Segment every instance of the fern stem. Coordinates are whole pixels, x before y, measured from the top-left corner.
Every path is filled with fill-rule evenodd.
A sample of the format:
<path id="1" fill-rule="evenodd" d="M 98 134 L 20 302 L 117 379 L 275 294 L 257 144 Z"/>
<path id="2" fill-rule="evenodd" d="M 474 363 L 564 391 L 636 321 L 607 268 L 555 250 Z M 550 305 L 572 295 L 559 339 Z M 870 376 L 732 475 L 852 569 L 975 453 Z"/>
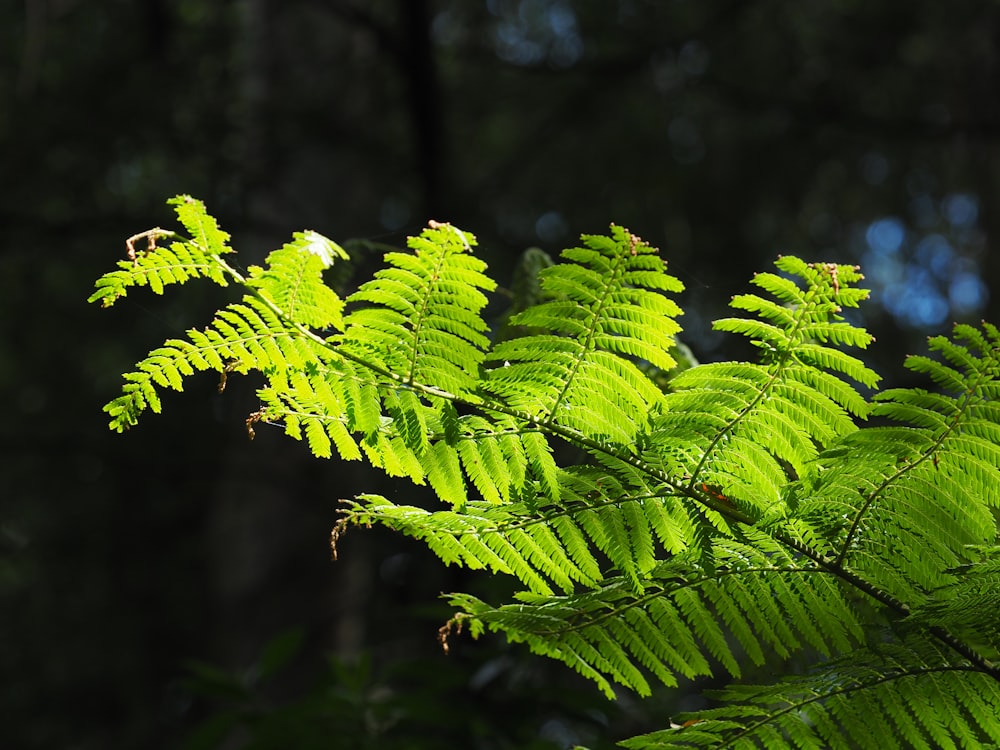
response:
<path id="1" fill-rule="evenodd" d="M 712 438 L 692 472 L 689 484 L 690 490 L 696 487 L 699 480 L 699 474 L 719 443 L 765 398 L 789 361 L 792 357 L 793 346 L 789 346 L 774 363 L 774 368 L 770 378 L 753 400 L 749 403 Z M 794 318 L 795 322 L 789 333 L 789 338 L 794 339 L 802 327 L 808 305 L 802 303 L 795 312 Z M 803 301 L 808 302 L 812 296 L 816 296 L 818 291 L 817 287 L 810 287 Z"/>
<path id="2" fill-rule="evenodd" d="M 572 632 L 598 624 L 608 619 L 615 618 L 624 612 L 641 606 L 662 596 L 668 596 L 677 591 L 684 589 L 694 589 L 704 583 L 714 582 L 726 577 L 757 573 L 796 573 L 827 574 L 831 572 L 814 568 L 774 566 L 750 567 L 720 571 L 716 571 L 713 575 L 689 581 L 685 580 L 682 584 L 668 590 L 665 586 L 658 586 L 644 594 L 629 601 L 622 607 L 602 611 L 600 615 L 592 619 L 564 628 L 538 632 L 547 635 L 555 635 Z"/>
<path id="3" fill-rule="evenodd" d="M 530 424 L 538 430 L 550 433 L 562 438 L 572 444 L 604 454 L 644 473 L 657 481 L 669 486 L 677 492 L 712 510 L 716 511 L 735 522 L 750 525 L 754 523 L 754 519 L 731 504 L 713 496 L 700 493 L 685 482 L 679 482 L 668 474 L 653 467 L 632 455 L 615 450 L 606 444 L 588 437 L 569 427 L 539 419 L 529 414 L 495 403 L 482 402 L 474 403 L 453 397 L 456 402 L 510 416 Z"/>
<path id="4" fill-rule="evenodd" d="M 412 383 L 415 376 L 419 354 L 421 329 L 427 316 L 431 300 L 434 296 L 433 286 L 421 295 L 421 306 L 419 311 L 414 317 L 412 352 L 409 357 L 409 370 L 403 382 Z M 444 256 L 441 256 L 431 278 L 432 282 L 437 281 L 441 267 L 444 263 Z"/>
<path id="5" fill-rule="evenodd" d="M 773 534 L 775 539 L 790 547 L 858 590 L 904 617 L 910 615 L 912 610 L 906 603 L 862 578 L 841 565 L 838 558 L 834 559 L 827 558 L 810 547 L 799 542 L 786 534 L 779 531 Z M 1000 682 L 1000 667 L 942 627 L 933 626 L 926 629 L 937 639 L 965 658 L 979 670 Z"/>
<path id="6" fill-rule="evenodd" d="M 461 399 L 454 394 L 435 387 L 411 382 L 412 372 L 405 377 L 352 353 L 331 346 L 329 341 L 316 333 L 305 325 L 290 319 L 287 313 L 258 289 L 248 284 L 244 276 L 220 257 L 216 255 L 212 258 L 240 284 L 300 335 L 311 340 L 327 350 L 389 380 L 393 381 L 416 392 L 476 407 L 480 404 L 470 400 Z"/>
<path id="7" fill-rule="evenodd" d="M 596 309 L 591 310 L 591 318 L 586 340 L 583 345 L 583 352 L 574 362 L 571 370 L 564 379 L 564 383 L 553 404 L 545 424 L 554 425 L 558 411 L 564 399 L 568 393 L 587 354 L 591 352 L 594 338 L 598 323 L 601 319 L 601 312 L 605 306 L 609 294 L 612 288 L 612 283 L 618 275 L 623 265 L 623 259 L 620 255 L 616 257 L 616 264 L 613 269 L 611 282 L 603 286 L 601 298 L 597 302 Z M 629 234 L 630 241 L 634 243 L 636 238 Z"/>

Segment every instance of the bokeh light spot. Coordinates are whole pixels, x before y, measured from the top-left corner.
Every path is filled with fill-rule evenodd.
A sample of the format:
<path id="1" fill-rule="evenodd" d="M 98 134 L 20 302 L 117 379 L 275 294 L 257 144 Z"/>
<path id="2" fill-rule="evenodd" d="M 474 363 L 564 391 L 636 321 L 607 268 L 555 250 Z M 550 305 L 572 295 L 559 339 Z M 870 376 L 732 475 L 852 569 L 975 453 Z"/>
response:
<path id="1" fill-rule="evenodd" d="M 905 235 L 904 225 L 897 217 L 886 217 L 871 223 L 866 232 L 866 240 L 869 246 L 874 252 L 885 255 L 895 254 L 902 245 Z"/>
<path id="2" fill-rule="evenodd" d="M 967 272 L 963 272 L 955 275 L 949 287 L 949 300 L 957 315 L 968 315 L 976 313 L 984 307 L 988 299 L 988 291 L 985 284 L 978 274 Z"/>
<path id="3" fill-rule="evenodd" d="M 925 236 L 916 246 L 915 255 L 917 262 L 926 267 L 938 278 L 943 280 L 948 278 L 952 272 L 952 268 L 955 258 L 955 252 L 950 243 L 942 235 L 936 233 Z"/>
<path id="4" fill-rule="evenodd" d="M 943 201 L 942 210 L 946 219 L 953 227 L 963 229 L 972 227 L 977 222 L 979 209 L 978 199 L 974 196 L 966 193 L 951 193 Z"/>

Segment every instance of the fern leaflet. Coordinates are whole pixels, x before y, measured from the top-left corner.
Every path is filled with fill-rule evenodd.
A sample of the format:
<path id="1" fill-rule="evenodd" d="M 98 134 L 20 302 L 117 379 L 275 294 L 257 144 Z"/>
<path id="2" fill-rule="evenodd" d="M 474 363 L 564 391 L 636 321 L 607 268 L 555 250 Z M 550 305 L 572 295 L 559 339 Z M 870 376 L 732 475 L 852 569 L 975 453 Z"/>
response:
<path id="1" fill-rule="evenodd" d="M 163 294 L 165 287 L 171 284 L 182 284 L 193 278 L 207 278 L 222 286 L 226 286 L 233 273 L 219 256 L 233 251 L 227 245 L 229 235 L 220 229 L 214 219 L 207 212 L 203 203 L 188 196 L 179 196 L 170 200 L 180 221 L 192 235 L 192 239 L 172 242 L 168 247 L 157 246 L 160 239 L 178 237 L 173 231 L 156 228 L 131 237 L 127 242 L 129 259 L 118 262 L 118 270 L 107 273 L 97 280 L 95 292 L 89 297 L 88 302 L 100 302 L 107 308 L 126 295 L 129 287 L 148 286 L 155 294 Z M 135 242 L 143 239 L 147 240 L 147 248 L 135 249 Z"/>
<path id="2" fill-rule="evenodd" d="M 489 342 L 485 335 L 487 327 L 479 314 L 488 301 L 483 292 L 495 289 L 495 283 L 484 274 L 485 264 L 469 252 L 476 238 L 450 225 L 435 223 L 418 237 L 408 240 L 413 254 L 390 252 L 384 256 L 389 267 L 380 271 L 347 300 L 349 304 L 368 303 L 355 308 L 346 319 L 346 332 L 335 342 L 345 352 L 375 365 L 404 383 L 428 386 L 459 396 L 467 396 L 476 390 L 479 367 Z"/>
<path id="3" fill-rule="evenodd" d="M 714 694 L 726 706 L 678 716 L 683 725 L 626 740 L 622 745 L 630 750 L 689 750 L 693 748 L 842 748 L 846 750 L 896 748 L 931 750 L 986 747 L 1000 741 L 1000 684 L 926 642 L 915 641 L 898 644 L 880 644 L 856 651 L 850 656 L 828 662 L 812 674 L 767 685 L 734 686 Z"/>
<path id="4" fill-rule="evenodd" d="M 790 479 L 796 479 L 823 446 L 856 429 L 852 417 L 864 417 L 869 409 L 863 397 L 840 377 L 845 376 L 872 387 L 879 377 L 854 357 L 828 346 L 827 342 L 867 347 L 871 335 L 844 322 L 839 314 L 843 306 L 856 306 L 868 293 L 850 286 L 861 278 L 854 267 L 805 263 L 791 256 L 778 259 L 777 268 L 788 276 L 759 273 L 753 282 L 776 297 L 775 301 L 748 294 L 735 297 L 733 307 L 757 313 L 762 319 L 725 318 L 715 323 L 717 329 L 746 335 L 763 352 L 762 363 L 721 363 L 694 367 L 676 376 L 654 420 L 645 459 L 672 475 L 684 477 L 690 488 L 704 487 L 737 506 L 750 519 L 784 516 L 783 489 Z"/>
<path id="5" fill-rule="evenodd" d="M 713 546 L 713 568 L 705 569 L 702 556 L 692 551 L 658 562 L 640 594 L 624 579 L 608 578 L 592 590 L 577 594 L 554 596 L 543 592 L 518 595 L 520 603 L 491 607 L 470 595 L 453 595 L 451 603 L 462 610 L 456 621 L 473 626 L 472 633 L 488 629 L 504 632 L 510 640 L 527 643 L 532 650 L 558 659 L 596 681 L 605 693 L 613 697 L 612 680 L 645 696 L 651 691 L 644 669 L 667 685 L 676 685 L 678 676 L 689 678 L 712 674 L 714 663 L 737 677 L 741 672 L 737 647 L 756 664 L 763 664 L 766 652 L 786 657 L 806 644 L 824 654 L 844 652 L 862 639 L 862 631 L 835 578 L 815 565 L 801 562 L 763 534 L 753 534 L 749 543 L 718 539 Z M 727 630 L 736 640 L 726 638 Z"/>
<path id="6" fill-rule="evenodd" d="M 561 262 L 539 271 L 541 290 L 548 298 L 512 316 L 509 325 L 544 331 L 504 341 L 494 347 L 487 360 L 494 365 L 482 385 L 490 395 L 510 407 L 544 423 L 560 424 L 587 436 L 628 445 L 644 427 L 651 406 L 659 402 L 663 395 L 635 363 L 643 359 L 666 371 L 676 364 L 668 352 L 679 327 L 674 319 L 681 311 L 662 291 L 681 292 L 682 283 L 665 272 L 665 265 L 649 245 L 619 226 L 612 226 L 610 237 L 584 236 L 584 246 L 563 251 Z"/>
<path id="7" fill-rule="evenodd" d="M 1000 412 L 1000 333 L 987 323 L 981 331 L 966 325 L 955 327 L 955 341 L 939 336 L 930 341 L 931 350 L 940 352 L 944 362 L 925 357 L 910 357 L 905 364 L 953 387 L 952 394 L 932 394 L 919 389 L 894 389 L 878 394 L 873 412 L 898 424 L 854 432 L 818 458 L 799 491 L 803 498 L 796 516 L 814 520 L 817 536 L 826 536 L 837 551 L 837 563 L 857 571 L 881 587 L 916 604 L 923 601 L 928 590 L 946 584 L 949 569 L 970 561 L 967 550 L 996 538 L 995 508 L 1000 504 Z M 830 518 L 842 518 L 842 523 L 830 525 Z"/>

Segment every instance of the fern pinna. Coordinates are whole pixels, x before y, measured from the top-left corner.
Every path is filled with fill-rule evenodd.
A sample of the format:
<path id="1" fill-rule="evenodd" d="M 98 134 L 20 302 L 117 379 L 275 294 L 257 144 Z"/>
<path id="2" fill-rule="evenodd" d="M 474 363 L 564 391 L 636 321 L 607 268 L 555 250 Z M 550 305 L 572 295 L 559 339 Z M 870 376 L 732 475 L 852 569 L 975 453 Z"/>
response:
<path id="1" fill-rule="evenodd" d="M 653 248 L 618 225 L 606 236 L 585 236 L 556 263 L 538 262 L 530 299 L 516 299 L 501 336 L 492 335 L 483 314 L 495 283 L 474 253 L 475 237 L 435 221 L 345 301 L 323 282 L 323 271 L 347 258 L 338 245 L 313 232 L 302 233 L 245 274 L 229 263 L 228 239 L 198 201 L 183 195 L 171 201 L 188 238 L 158 228 L 131 238 L 128 259 L 98 281 L 92 300 L 111 305 L 135 286 L 164 287 L 199 277 L 244 288 L 242 299 L 221 309 L 207 326 L 163 343 L 126 375 L 122 394 L 107 406 L 113 430 L 131 427 L 145 409 L 160 410 L 159 389 L 179 389 L 196 370 L 261 373 L 260 407 L 247 425 L 272 424 L 307 442 L 315 455 L 361 461 L 431 488 L 446 507 L 404 506 L 370 493 L 347 501 L 332 542 L 353 525 L 380 524 L 425 542 L 444 562 L 514 577 L 524 588 L 511 602 L 490 604 L 465 593 L 449 596 L 458 613 L 441 629 L 444 647 L 457 631 L 497 631 L 582 673 L 612 699 L 621 688 L 649 695 L 653 686 L 725 672 L 738 679 L 748 667 L 790 658 L 809 667 L 765 685 L 737 683 L 712 695 L 717 707 L 677 717 L 660 731 L 626 740 L 626 748 L 955 748 L 1000 745 L 1000 545 L 996 544 L 1000 472 L 1000 333 L 993 325 L 955 327 L 952 337 L 931 338 L 929 356 L 911 356 L 905 364 L 935 388 L 876 391 L 879 378 L 856 354 L 873 340 L 841 314 L 866 299 L 857 268 L 785 257 L 752 280 L 759 291 L 732 299 L 733 316 L 715 322 L 715 328 L 747 337 L 760 353 L 757 361 L 705 364 L 678 371 L 673 354 L 680 310 L 670 296 L 683 289 Z"/>

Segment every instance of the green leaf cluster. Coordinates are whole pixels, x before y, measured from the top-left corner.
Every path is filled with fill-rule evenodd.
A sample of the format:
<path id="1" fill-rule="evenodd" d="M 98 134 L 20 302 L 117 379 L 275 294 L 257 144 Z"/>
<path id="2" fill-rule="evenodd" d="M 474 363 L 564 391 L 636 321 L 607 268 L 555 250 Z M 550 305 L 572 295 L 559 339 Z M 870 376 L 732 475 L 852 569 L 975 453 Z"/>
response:
<path id="1" fill-rule="evenodd" d="M 457 630 L 500 633 L 589 677 L 611 699 L 623 688 L 647 696 L 655 687 L 727 672 L 737 682 L 713 695 L 716 706 L 624 743 L 629 748 L 987 747 L 1000 741 L 1000 557 L 997 536 L 1000 472 L 1000 332 L 992 325 L 960 325 L 905 363 L 928 387 L 878 390 L 879 377 L 859 356 L 873 338 L 843 315 L 867 297 L 858 268 L 785 256 L 752 280 L 757 290 L 736 296 L 716 329 L 746 337 L 759 353 L 756 359 L 677 367 L 680 308 L 671 297 L 683 289 L 655 249 L 621 226 L 604 235 L 587 235 L 554 262 L 535 253 L 525 258 L 535 270 L 517 283 L 501 335 L 493 334 L 484 315 L 496 284 L 474 252 L 474 236 L 435 221 L 345 301 L 323 282 L 323 271 L 347 258 L 337 245 L 315 233 L 303 233 L 244 276 L 225 261 L 227 239 L 199 202 L 183 197 L 172 202 L 189 237 L 160 248 L 165 229 L 145 233 L 150 245 L 99 280 L 92 300 L 111 305 L 132 286 L 161 287 L 199 277 L 243 287 L 244 298 L 219 310 L 208 326 L 162 344 L 127 373 L 122 394 L 107 406 L 113 430 L 132 426 L 145 409 L 160 410 L 159 389 L 178 389 L 195 370 L 261 373 L 260 408 L 247 422 L 277 424 L 319 456 L 358 460 L 431 489 L 444 505 L 426 508 L 366 493 L 346 502 L 333 542 L 351 526 L 379 524 L 422 541 L 445 563 L 512 577 L 524 588 L 509 602 L 489 603 L 459 592 L 448 597 L 458 613 L 441 631 L 445 646 Z M 749 665 L 809 664 L 761 686 L 739 683 Z"/>

